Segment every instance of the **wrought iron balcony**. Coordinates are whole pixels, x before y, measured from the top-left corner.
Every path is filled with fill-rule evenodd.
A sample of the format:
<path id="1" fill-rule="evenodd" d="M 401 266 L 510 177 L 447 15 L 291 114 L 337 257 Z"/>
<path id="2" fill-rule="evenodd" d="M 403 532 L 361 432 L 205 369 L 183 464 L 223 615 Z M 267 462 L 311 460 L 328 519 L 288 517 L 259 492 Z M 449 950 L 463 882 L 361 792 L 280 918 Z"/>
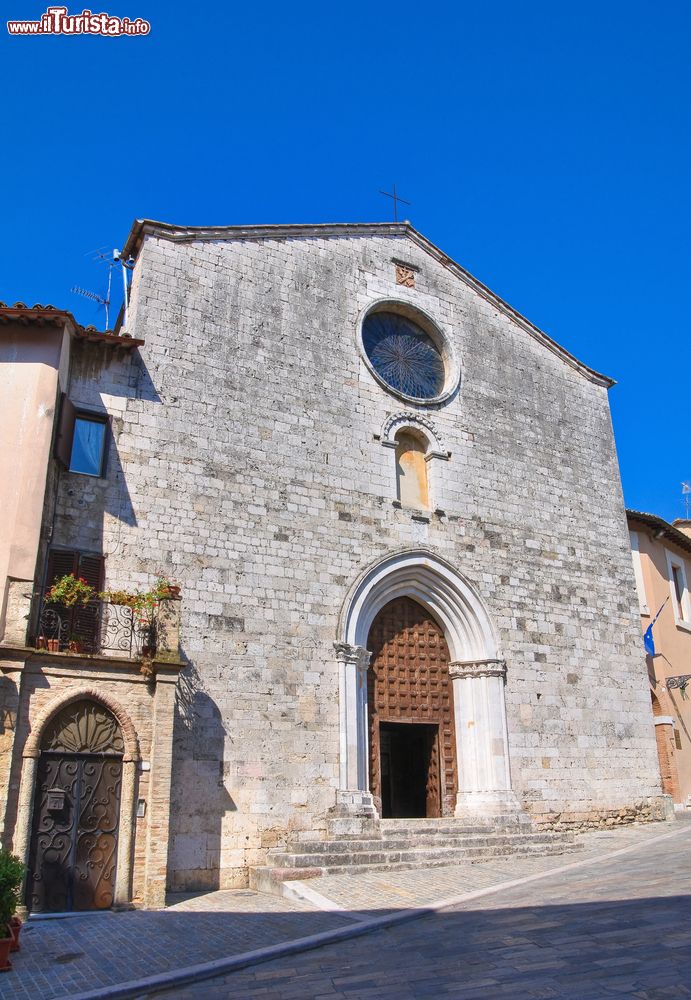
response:
<path id="1" fill-rule="evenodd" d="M 155 654 L 157 649 L 158 619 L 159 607 L 143 616 L 129 606 L 114 604 L 107 601 L 97 600 L 69 608 L 45 601 L 42 597 L 39 608 L 33 646 L 51 651 L 115 655 L 138 658 Z"/>

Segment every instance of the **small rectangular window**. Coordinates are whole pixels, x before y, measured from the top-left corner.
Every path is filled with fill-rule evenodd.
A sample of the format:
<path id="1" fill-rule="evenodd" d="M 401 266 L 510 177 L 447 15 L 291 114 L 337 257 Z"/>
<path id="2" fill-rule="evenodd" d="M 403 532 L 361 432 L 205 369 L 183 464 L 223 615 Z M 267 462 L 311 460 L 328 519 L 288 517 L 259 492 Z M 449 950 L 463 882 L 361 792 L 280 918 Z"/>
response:
<path id="1" fill-rule="evenodd" d="M 681 570 L 679 566 L 673 565 L 672 572 L 675 594 L 680 614 L 682 611 L 682 605 L 684 588 L 683 587 L 681 577 Z"/>
<path id="2" fill-rule="evenodd" d="M 94 415 L 81 414 L 77 413 L 75 419 L 69 467 L 69 471 L 96 477 L 100 477 L 103 472 L 107 420 Z"/>
<path id="3" fill-rule="evenodd" d="M 682 624 L 687 628 L 691 623 L 691 602 L 689 598 L 685 568 L 682 560 L 677 560 L 668 553 L 667 558 L 671 596 L 674 609 L 674 615 L 677 625 Z"/>

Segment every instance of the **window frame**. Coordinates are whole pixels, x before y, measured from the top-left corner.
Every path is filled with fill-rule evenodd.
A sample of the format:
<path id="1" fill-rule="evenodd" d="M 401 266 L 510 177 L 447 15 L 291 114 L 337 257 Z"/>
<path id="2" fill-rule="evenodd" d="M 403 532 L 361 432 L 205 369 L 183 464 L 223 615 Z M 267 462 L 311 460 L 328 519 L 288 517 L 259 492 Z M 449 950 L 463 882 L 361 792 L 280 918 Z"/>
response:
<path id="1" fill-rule="evenodd" d="M 84 575 L 97 592 L 101 590 L 105 581 L 106 558 L 104 553 L 78 549 L 63 545 L 50 546 L 46 553 L 42 575 L 41 606 L 45 605 L 45 594 L 54 581 L 67 573 L 71 573 L 78 577 Z M 101 627 L 100 612 L 100 601 L 98 600 L 82 608 L 78 606 L 65 611 L 65 616 L 70 634 L 75 631 L 93 643 L 93 652 L 97 652 L 98 641 Z M 83 564 L 87 561 L 91 564 L 87 567 Z"/>
<path id="2" fill-rule="evenodd" d="M 691 596 L 689 592 L 685 560 L 681 557 L 674 554 L 666 549 L 666 554 L 670 594 L 676 626 L 691 632 Z M 675 578 L 675 569 L 679 574 L 679 578 L 683 588 L 680 601 L 677 597 Z"/>
<path id="3" fill-rule="evenodd" d="M 429 442 L 422 434 L 408 427 L 404 427 L 397 431 L 395 438 L 394 461 L 396 500 L 402 509 L 418 511 L 428 514 L 432 510 L 431 497 L 431 480 L 429 458 Z M 424 488 L 425 496 L 419 499 L 425 503 L 411 504 L 403 495 L 401 476 L 406 474 L 401 465 L 400 459 L 404 451 L 409 451 L 401 437 L 419 445 L 419 452 L 422 457 L 422 470 L 424 474 Z"/>
<path id="4" fill-rule="evenodd" d="M 53 450 L 54 456 L 64 470 L 77 475 L 83 475 L 95 479 L 102 479 L 106 477 L 110 440 L 112 436 L 112 416 L 104 410 L 96 410 L 75 403 L 63 392 L 60 402 L 60 410 L 55 435 Z M 101 453 L 100 469 L 98 474 L 77 470 L 71 468 L 76 423 L 78 419 L 86 420 L 103 424 L 105 428 Z"/>
<path id="5" fill-rule="evenodd" d="M 66 470 L 72 473 L 98 479 L 104 478 L 105 474 L 108 446 L 108 430 L 110 426 L 111 420 L 108 414 L 101 411 L 93 411 L 79 407 L 75 407 L 69 463 Z M 99 468 L 98 474 L 71 468 L 77 425 L 79 419 L 85 422 L 98 423 L 104 427 Z"/>
<path id="6" fill-rule="evenodd" d="M 416 303 L 409 301 L 402 296 L 397 298 L 385 297 L 370 301 L 361 311 L 357 319 L 355 337 L 358 352 L 367 369 L 379 386 L 392 396 L 419 407 L 436 406 L 449 400 L 458 390 L 461 379 L 461 365 L 454 343 L 453 331 L 445 324 L 444 326 Z M 363 325 L 368 317 L 380 312 L 398 313 L 422 329 L 423 333 L 429 336 L 441 356 L 445 372 L 444 384 L 440 392 L 434 397 L 424 398 L 410 396 L 389 384 L 376 369 L 366 351 L 363 339 Z M 404 290 L 400 285 L 397 290 L 402 293 Z"/>

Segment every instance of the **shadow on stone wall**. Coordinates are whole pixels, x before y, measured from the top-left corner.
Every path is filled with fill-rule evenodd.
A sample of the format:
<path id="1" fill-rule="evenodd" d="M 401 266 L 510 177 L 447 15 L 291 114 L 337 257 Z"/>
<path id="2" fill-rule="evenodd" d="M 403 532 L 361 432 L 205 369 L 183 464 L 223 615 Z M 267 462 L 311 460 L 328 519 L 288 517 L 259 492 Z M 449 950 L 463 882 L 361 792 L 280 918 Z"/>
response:
<path id="1" fill-rule="evenodd" d="M 225 787 L 223 776 L 224 747 L 226 732 L 218 707 L 205 691 L 198 670 L 182 650 L 180 656 L 185 665 L 179 676 L 174 720 L 170 834 L 168 860 L 169 890 L 219 888 L 222 824 L 225 813 L 236 810 L 237 806 Z"/>

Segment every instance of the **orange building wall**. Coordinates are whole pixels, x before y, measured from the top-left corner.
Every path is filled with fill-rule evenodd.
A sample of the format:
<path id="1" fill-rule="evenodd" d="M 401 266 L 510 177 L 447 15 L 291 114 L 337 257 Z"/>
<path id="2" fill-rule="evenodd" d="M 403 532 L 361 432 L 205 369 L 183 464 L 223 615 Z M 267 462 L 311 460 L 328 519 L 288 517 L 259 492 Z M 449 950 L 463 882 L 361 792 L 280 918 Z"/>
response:
<path id="1" fill-rule="evenodd" d="M 668 537 L 654 538 L 654 529 L 629 517 L 629 528 L 637 535 L 641 574 L 638 580 L 639 601 L 644 609 L 641 614 L 642 632 L 646 630 L 665 599 L 669 599 L 652 630 L 657 655 L 647 658 L 653 698 L 653 710 L 657 717 L 671 717 L 675 725 L 665 724 L 655 726 L 660 761 L 663 790 L 672 794 L 676 806 L 686 805 L 691 809 L 691 681 L 689 685 L 689 695 L 686 699 L 678 688 L 668 688 L 666 682 L 668 678 L 691 673 L 691 622 L 676 621 L 671 589 L 667 553 L 685 566 L 687 585 L 691 585 L 691 553 L 675 543 Z M 641 577 L 644 593 L 640 592 Z M 677 736 L 682 747 L 677 746 Z"/>

